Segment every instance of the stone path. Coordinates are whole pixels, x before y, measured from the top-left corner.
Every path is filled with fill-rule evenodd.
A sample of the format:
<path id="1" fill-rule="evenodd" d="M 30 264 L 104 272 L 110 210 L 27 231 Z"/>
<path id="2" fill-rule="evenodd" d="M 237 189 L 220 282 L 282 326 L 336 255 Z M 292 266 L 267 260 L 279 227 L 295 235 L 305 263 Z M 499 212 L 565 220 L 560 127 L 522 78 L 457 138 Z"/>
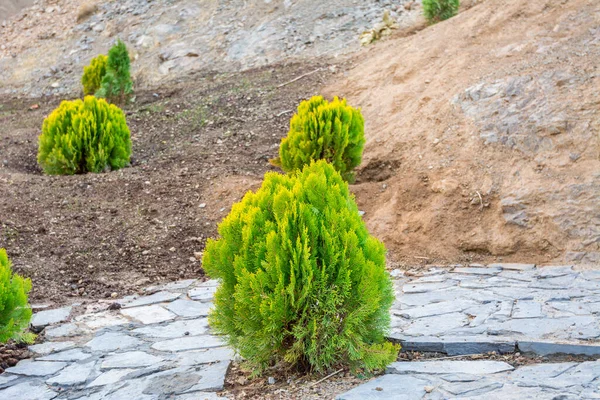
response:
<path id="1" fill-rule="evenodd" d="M 210 334 L 207 319 L 212 297 L 216 289 L 216 281 L 200 282 L 193 280 L 186 280 L 148 289 L 149 295 L 141 297 L 131 296 L 117 301 L 123 308 L 115 310 L 102 309 L 70 319 L 71 307 L 40 312 L 34 315 L 32 325 L 39 329 L 45 327 L 46 342 L 29 347 L 34 354 L 33 359 L 23 360 L 0 376 L 0 400 L 100 399 L 115 400 L 160 400 L 167 399 L 192 400 L 217 399 L 216 391 L 222 390 L 226 372 L 234 353 L 224 346 L 220 338 Z"/>
<path id="2" fill-rule="evenodd" d="M 127 297 L 116 301 L 122 308 L 109 311 L 109 301 L 102 307 L 94 305 L 89 313 L 72 318 L 72 307 L 38 312 L 31 321 L 34 328 L 45 329 L 45 343 L 29 346 L 35 357 L 20 362 L 0 376 L 0 400 L 20 400 L 25 392 L 28 400 L 70 399 L 202 400 L 219 398 L 215 392 L 223 389 L 225 375 L 233 355 L 220 338 L 210 334 L 207 317 L 217 285 L 216 281 L 185 280 L 147 289 L 148 295 Z M 579 271 L 569 266 L 537 268 L 529 264 L 495 264 L 448 268 L 433 267 L 426 271 L 393 271 L 397 300 L 392 308 L 392 339 L 401 342 L 404 350 L 431 351 L 460 355 L 496 351 L 501 353 L 530 352 L 542 355 L 561 353 L 600 356 L 600 271 Z M 438 399 L 455 398 L 478 399 L 600 399 L 600 361 L 530 365 L 515 369 L 502 361 L 444 361 L 394 362 L 384 375 L 341 395 L 337 399 Z"/>
<path id="3" fill-rule="evenodd" d="M 517 351 L 547 355 L 559 353 L 599 356 L 600 349 L 600 271 L 577 271 L 570 266 L 536 268 L 533 264 L 493 264 L 495 265 L 446 268 L 431 268 L 425 272 L 406 274 L 394 270 L 397 300 L 392 309 L 392 339 L 401 342 L 404 350 L 443 352 L 450 356 L 490 352 L 510 353 Z M 379 399 L 393 400 L 414 399 L 448 399 L 455 398 L 491 400 L 530 399 L 600 399 L 600 361 L 573 363 L 536 364 L 515 369 L 505 362 L 489 361 L 443 361 L 395 362 L 387 369 L 386 374 L 339 396 L 338 400 Z"/>

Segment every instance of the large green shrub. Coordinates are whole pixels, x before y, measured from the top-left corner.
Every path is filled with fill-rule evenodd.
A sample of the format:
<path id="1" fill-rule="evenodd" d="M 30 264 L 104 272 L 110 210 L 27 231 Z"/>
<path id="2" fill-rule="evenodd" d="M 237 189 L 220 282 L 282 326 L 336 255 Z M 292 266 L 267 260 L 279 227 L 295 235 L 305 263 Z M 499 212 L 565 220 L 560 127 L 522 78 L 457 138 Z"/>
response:
<path id="1" fill-rule="evenodd" d="M 423 11 L 424 15 L 429 22 L 433 23 L 445 20 L 457 15 L 460 4 L 459 0 L 422 0 Z"/>
<path id="2" fill-rule="evenodd" d="M 0 343 L 5 343 L 10 339 L 14 339 L 18 341 L 30 341 L 32 335 L 24 333 L 28 326 L 32 315 L 31 309 L 28 303 L 28 294 L 31 289 L 31 281 L 13 273 L 11 268 L 11 264 L 9 260 L 5 249 L 0 249 Z"/>
<path id="3" fill-rule="evenodd" d="M 266 367 L 282 361 L 318 372 L 324 372 L 340 365 L 371 371 L 383 368 L 397 356 L 398 347 L 383 340 L 390 323 L 389 309 L 394 298 L 391 281 L 385 269 L 385 249 L 383 244 L 369 234 L 346 183 L 329 163 L 320 161 L 307 166 L 298 174 L 267 173 L 260 190 L 246 194 L 219 226 L 220 240 L 208 240 L 202 264 L 210 276 L 222 280 L 215 297 L 215 307 L 210 317 L 211 325 L 218 333 L 226 335 L 228 341 L 259 375 Z"/>
<path id="4" fill-rule="evenodd" d="M 116 44 L 109 50 L 108 56 L 106 73 L 102 80 L 100 89 L 96 93 L 97 97 L 105 98 L 112 103 L 123 104 L 128 100 L 133 91 L 133 85 L 130 74 L 130 59 L 126 45 L 119 39 Z"/>
<path id="5" fill-rule="evenodd" d="M 65 101 L 44 120 L 41 134 L 39 139 L 38 162 L 47 174 L 65 174 L 69 175 L 88 172 L 100 172 L 110 169 L 114 170 L 122 168 L 129 164 L 131 149 L 130 131 L 127 126 L 124 113 L 116 106 L 91 96 L 87 96 L 84 100 Z"/>
<path id="6" fill-rule="evenodd" d="M 84 72 L 82 78 L 82 83 L 84 95 L 93 95 L 100 89 L 101 83 L 103 78 L 106 73 L 107 59 L 106 55 L 101 54 L 91 60 L 90 65 L 84 67 Z"/>
<path id="7" fill-rule="evenodd" d="M 364 134 L 364 120 L 359 110 L 347 105 L 345 99 L 340 100 L 336 96 L 333 101 L 329 102 L 320 96 L 315 96 L 299 105 L 297 113 L 291 118 L 289 134 L 281 142 L 278 158 L 271 161 L 276 165 L 281 166 L 284 171 L 289 172 L 301 169 L 313 161 L 324 159 L 331 163 L 344 179 L 349 181 L 353 180 L 352 169 L 360 164 L 365 141 Z"/>

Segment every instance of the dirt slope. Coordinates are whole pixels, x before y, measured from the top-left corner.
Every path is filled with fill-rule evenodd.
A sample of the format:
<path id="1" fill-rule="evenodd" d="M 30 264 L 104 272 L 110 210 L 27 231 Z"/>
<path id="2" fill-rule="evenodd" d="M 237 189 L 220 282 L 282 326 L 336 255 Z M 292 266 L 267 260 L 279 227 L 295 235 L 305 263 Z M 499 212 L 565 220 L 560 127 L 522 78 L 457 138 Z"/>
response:
<path id="1" fill-rule="evenodd" d="M 592 263 L 600 261 L 600 146 L 599 124 L 600 2 L 585 0 L 487 0 L 461 12 L 457 17 L 405 37 L 399 36 L 371 47 L 358 57 L 358 64 L 346 77 L 327 89 L 328 94 L 344 94 L 354 104 L 362 107 L 367 123 L 368 139 L 361 177 L 355 188 L 369 226 L 390 247 L 392 258 L 414 262 L 421 259 L 453 261 L 495 259 L 546 262 L 569 262 Z"/>

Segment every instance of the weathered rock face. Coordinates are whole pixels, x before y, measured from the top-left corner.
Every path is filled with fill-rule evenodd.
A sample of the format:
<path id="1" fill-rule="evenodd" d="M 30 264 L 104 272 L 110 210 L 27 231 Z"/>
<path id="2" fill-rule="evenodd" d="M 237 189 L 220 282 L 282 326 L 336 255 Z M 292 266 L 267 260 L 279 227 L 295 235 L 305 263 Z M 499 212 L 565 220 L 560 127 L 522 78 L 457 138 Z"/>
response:
<path id="1" fill-rule="evenodd" d="M 3 0 L 0 4 L 0 21 L 10 17 L 15 14 L 22 9 L 29 6 L 33 4 L 34 0 Z"/>
<path id="2" fill-rule="evenodd" d="M 192 71 L 234 71 L 267 65 L 285 60 L 336 54 L 359 49 L 359 34 L 381 21 L 384 11 L 389 11 L 392 17 L 407 24 L 419 15 L 417 10 L 409 11 L 402 7 L 406 0 L 370 1 L 336 0 L 326 1 L 236 0 L 199 2 L 192 0 L 147 0 L 94 1 L 92 6 L 73 0 L 40 0 L 31 8 L 27 9 L 7 22 L 0 30 L 4 45 L 0 52 L 0 93 L 24 94 L 29 96 L 50 95 L 63 95 L 79 89 L 80 70 L 93 57 L 107 50 L 117 37 L 126 42 L 135 58 L 132 69 L 138 85 L 154 84 L 186 75 Z"/>
<path id="3" fill-rule="evenodd" d="M 522 0 L 498 1 L 492 0 L 469 8 L 450 20 L 425 29 L 413 36 L 398 39 L 370 48 L 367 57 L 343 80 L 329 89 L 329 94 L 346 95 L 352 104 L 362 107 L 367 125 L 367 140 L 362 183 L 355 188 L 368 225 L 399 256 L 459 261 L 473 257 L 483 259 L 502 256 L 506 260 L 519 261 L 596 263 L 600 258 L 600 123 L 598 104 L 600 37 L 596 15 L 600 10 L 600 4 L 577 0 L 563 4 Z M 373 179 L 373 166 L 388 165 L 386 179 Z M 455 182 L 450 191 L 446 182 Z"/>

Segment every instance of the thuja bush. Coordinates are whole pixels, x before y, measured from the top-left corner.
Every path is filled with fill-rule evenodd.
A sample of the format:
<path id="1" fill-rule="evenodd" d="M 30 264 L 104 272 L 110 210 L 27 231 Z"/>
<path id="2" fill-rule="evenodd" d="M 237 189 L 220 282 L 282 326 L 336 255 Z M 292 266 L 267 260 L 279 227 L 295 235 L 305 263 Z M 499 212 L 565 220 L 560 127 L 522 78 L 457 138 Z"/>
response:
<path id="1" fill-rule="evenodd" d="M 130 59 L 126 45 L 119 39 L 116 44 L 110 49 L 108 55 L 106 72 L 102 80 L 100 89 L 96 93 L 97 97 L 105 98 L 112 103 L 123 104 L 127 101 L 133 92 L 133 85 L 130 74 Z"/>
<path id="2" fill-rule="evenodd" d="M 459 0 L 423 0 L 422 4 L 423 8 L 423 12 L 427 20 L 431 23 L 442 21 L 450 18 L 454 16 L 458 13 L 459 6 L 460 4 Z"/>
<path id="3" fill-rule="evenodd" d="M 335 97 L 333 101 L 329 102 L 320 96 L 315 96 L 299 105 L 297 113 L 291 118 L 289 134 L 281 142 L 278 158 L 270 161 L 287 172 L 299 170 L 314 161 L 323 159 L 331 163 L 347 182 L 353 180 L 352 170 L 361 163 L 365 141 L 364 134 L 364 120 L 359 109 L 354 108 L 346 104 L 346 100 Z"/>
<path id="4" fill-rule="evenodd" d="M 394 298 L 390 279 L 385 269 L 385 249 L 383 244 L 368 233 L 346 183 L 329 163 L 320 161 L 309 165 L 297 174 L 267 173 L 261 188 L 256 193 L 248 192 L 218 227 L 220 239 L 208 241 L 203 259 L 203 266 L 210 276 L 222 280 L 215 296 L 215 307 L 210 317 L 211 326 L 226 338 L 258 375 L 267 367 L 281 362 L 315 372 L 324 372 L 338 366 L 349 366 L 355 371 L 369 372 L 383 368 L 396 357 L 399 347 L 383 339 L 390 322 L 389 309 Z"/>
<path id="5" fill-rule="evenodd" d="M 32 341 L 32 334 L 25 333 L 30 321 L 32 314 L 31 308 L 28 303 L 28 294 L 32 286 L 30 280 L 13 273 L 11 268 L 11 264 L 5 249 L 0 249 L 0 343 L 4 343 L 11 339 L 28 342 Z"/>
<path id="6" fill-rule="evenodd" d="M 100 88 L 102 80 L 106 72 L 107 61 L 108 57 L 105 55 L 99 55 L 91 60 L 90 65 L 84 67 L 84 72 L 82 78 L 82 83 L 84 95 L 92 95 L 96 93 Z"/>
<path id="7" fill-rule="evenodd" d="M 84 100 L 65 101 L 44 120 L 41 134 L 39 138 L 38 163 L 48 175 L 65 174 L 69 175 L 90 172 L 100 172 L 119 169 L 129 164 L 131 152 L 131 144 L 130 133 L 123 111 L 116 106 L 91 96 L 87 96 Z"/>

